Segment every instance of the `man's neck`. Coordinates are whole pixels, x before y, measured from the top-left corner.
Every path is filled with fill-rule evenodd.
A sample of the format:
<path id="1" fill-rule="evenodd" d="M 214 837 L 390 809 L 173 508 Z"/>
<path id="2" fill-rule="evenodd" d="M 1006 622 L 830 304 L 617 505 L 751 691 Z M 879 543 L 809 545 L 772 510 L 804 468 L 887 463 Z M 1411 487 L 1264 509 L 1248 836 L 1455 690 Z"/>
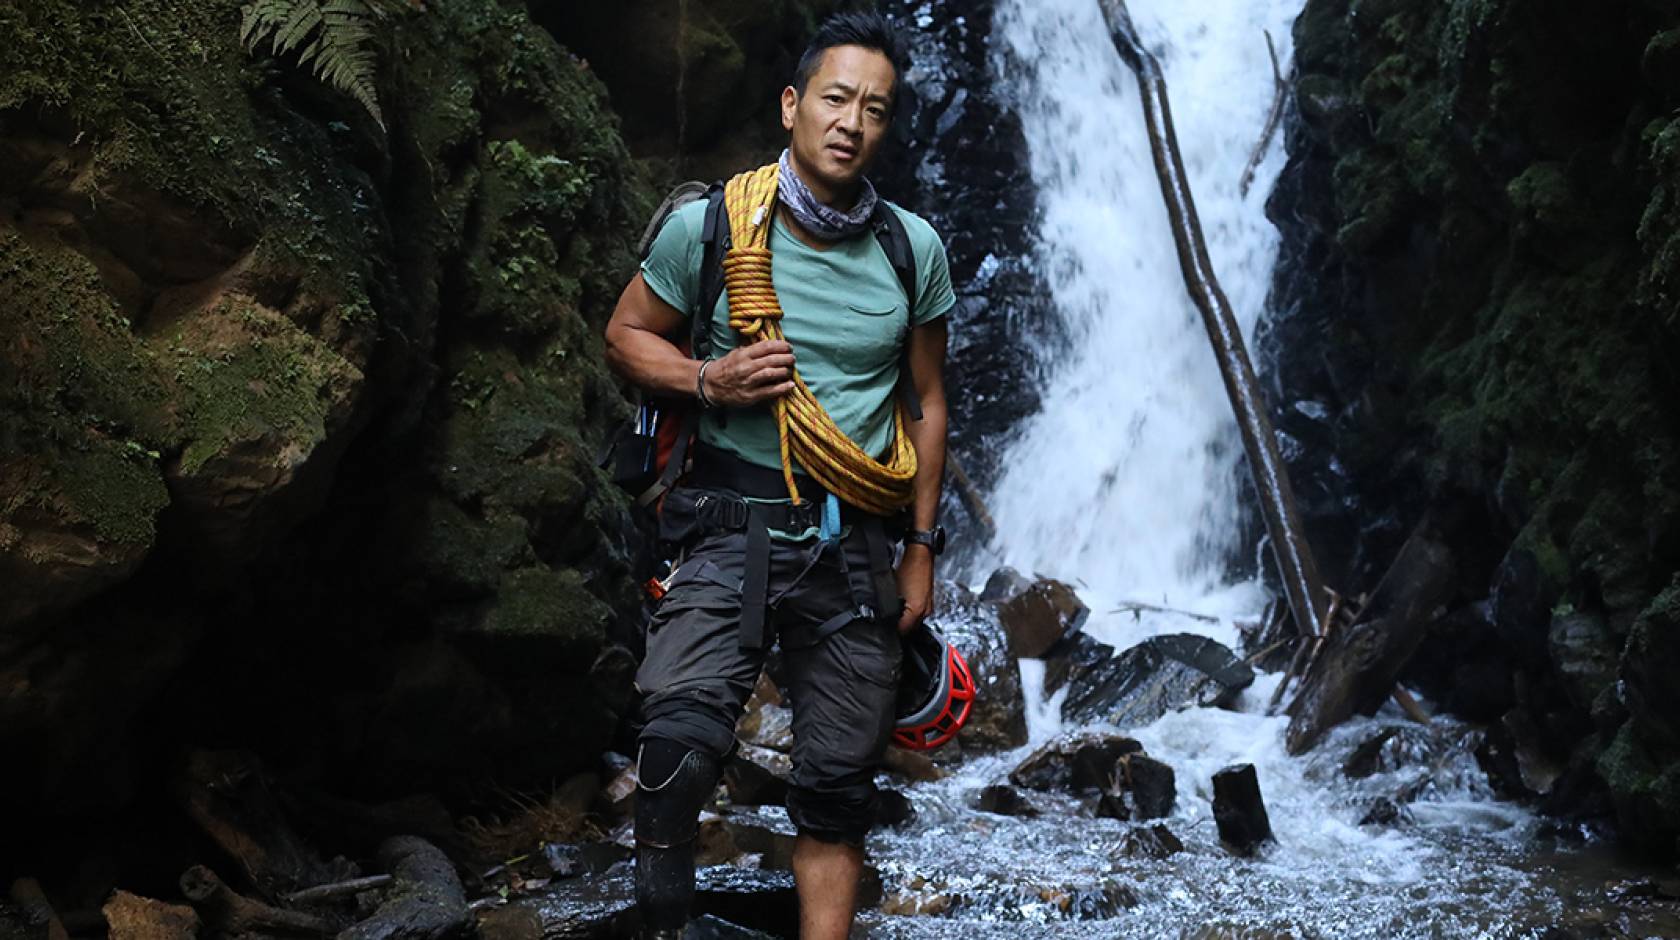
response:
<path id="1" fill-rule="evenodd" d="M 830 189 L 813 174 L 801 165 L 797 156 L 792 156 L 790 161 L 795 171 L 815 199 L 823 204 L 842 212 L 850 211 L 855 205 L 862 190 L 861 181 L 855 181 L 843 191 L 838 192 Z"/>

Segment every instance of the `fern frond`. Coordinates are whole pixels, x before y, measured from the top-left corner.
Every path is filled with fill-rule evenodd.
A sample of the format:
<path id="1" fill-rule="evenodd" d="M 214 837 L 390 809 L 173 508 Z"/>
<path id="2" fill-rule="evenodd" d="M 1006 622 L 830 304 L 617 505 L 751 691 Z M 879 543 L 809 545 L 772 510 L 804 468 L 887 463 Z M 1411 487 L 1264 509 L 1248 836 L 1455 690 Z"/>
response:
<path id="1" fill-rule="evenodd" d="M 374 23 L 392 11 L 391 0 L 255 0 L 244 7 L 240 41 L 253 53 L 266 42 L 277 56 L 296 52 L 299 65 L 310 68 L 317 78 L 359 101 L 381 127 L 385 127 L 376 92 L 377 56 L 371 45 Z"/>

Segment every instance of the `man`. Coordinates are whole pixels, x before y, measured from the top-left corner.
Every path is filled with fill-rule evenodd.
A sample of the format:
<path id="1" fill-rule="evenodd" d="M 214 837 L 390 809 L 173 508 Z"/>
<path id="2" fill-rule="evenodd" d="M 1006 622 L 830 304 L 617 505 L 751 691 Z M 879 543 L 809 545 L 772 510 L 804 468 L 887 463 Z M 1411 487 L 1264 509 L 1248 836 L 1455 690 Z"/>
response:
<path id="1" fill-rule="evenodd" d="M 821 26 L 780 99 L 782 125 L 789 131 L 767 243 L 785 340 L 744 341 L 729 324 L 727 294 L 715 306 L 708 361 L 692 359 L 672 341 L 684 335 L 702 283 L 704 199 L 674 212 L 620 299 L 606 332 L 609 362 L 626 379 L 659 396 L 686 396 L 704 407 L 692 472 L 666 499 L 661 528 L 669 536 L 674 516 L 694 519 L 680 563 L 648 631 L 648 652 L 636 680 L 645 697 L 637 798 L 638 900 L 650 936 L 679 936 L 693 895 L 695 821 L 734 745 L 734 726 L 764 664 L 764 645 L 746 636 L 747 612 L 760 605 L 782 648 L 795 740 L 788 812 L 799 831 L 793 859 L 804 939 L 847 936 L 876 800 L 873 778 L 891 735 L 900 662 L 899 634 L 914 628 L 932 611 L 936 524 L 946 436 L 946 409 L 942 381 L 948 311 L 955 304 L 942 244 L 926 221 L 878 200 L 865 175 L 886 136 L 899 96 L 899 57 L 891 28 L 878 14 L 836 15 Z M 908 363 L 921 418 L 903 425 L 916 457 L 903 550 L 894 566 L 881 518 L 845 505 L 840 528 L 800 510 L 834 504 L 799 465 L 800 507 L 788 500 L 773 402 L 795 393 L 795 373 L 843 433 L 876 458 L 893 449 L 900 365 Z M 913 299 L 907 295 L 870 223 L 895 212 L 915 256 Z M 756 524 L 770 530 L 767 570 L 754 575 L 747 531 Z"/>

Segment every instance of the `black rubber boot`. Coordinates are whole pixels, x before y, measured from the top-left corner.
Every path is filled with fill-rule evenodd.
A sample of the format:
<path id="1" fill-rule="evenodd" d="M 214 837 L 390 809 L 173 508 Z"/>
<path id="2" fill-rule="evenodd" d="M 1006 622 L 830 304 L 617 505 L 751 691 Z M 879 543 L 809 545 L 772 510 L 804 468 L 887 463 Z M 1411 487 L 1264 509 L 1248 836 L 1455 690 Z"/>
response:
<path id="1" fill-rule="evenodd" d="M 719 762 L 707 755 L 664 739 L 651 739 L 643 742 L 638 768 L 635 831 L 637 845 L 636 862 L 637 901 L 645 937 L 651 940 L 677 940 L 687 922 L 695 887 L 695 840 L 700 810 L 713 792 L 722 771 Z"/>

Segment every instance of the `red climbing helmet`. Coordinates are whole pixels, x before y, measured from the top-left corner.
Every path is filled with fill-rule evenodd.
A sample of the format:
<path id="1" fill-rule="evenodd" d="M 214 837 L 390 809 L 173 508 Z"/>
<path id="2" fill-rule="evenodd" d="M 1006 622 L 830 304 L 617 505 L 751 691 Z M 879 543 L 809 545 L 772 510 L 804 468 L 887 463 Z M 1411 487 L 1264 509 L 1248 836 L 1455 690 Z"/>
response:
<path id="1" fill-rule="evenodd" d="M 954 738 L 969 716 L 976 694 L 976 687 L 967 663 L 958 651 L 936 628 L 924 623 L 903 636 L 903 671 L 899 690 L 893 743 L 910 750 L 931 750 Z"/>

